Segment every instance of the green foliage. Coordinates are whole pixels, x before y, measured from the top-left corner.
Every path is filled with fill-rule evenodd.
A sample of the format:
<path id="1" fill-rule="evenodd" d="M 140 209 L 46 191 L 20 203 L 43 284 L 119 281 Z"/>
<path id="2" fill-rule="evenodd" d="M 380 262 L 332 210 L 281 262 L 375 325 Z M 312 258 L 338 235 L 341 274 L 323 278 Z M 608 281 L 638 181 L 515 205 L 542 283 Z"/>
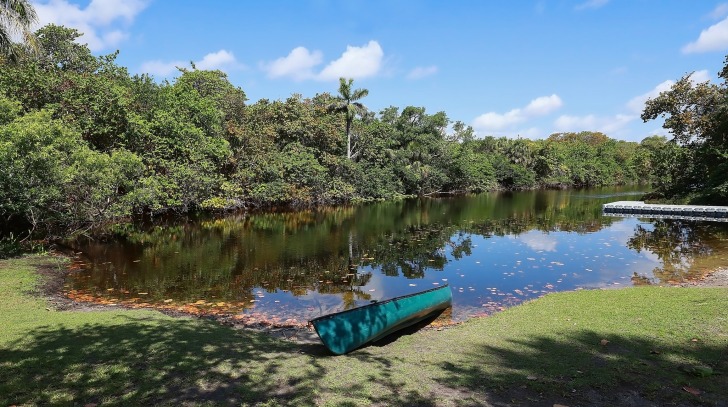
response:
<path id="1" fill-rule="evenodd" d="M 61 122 L 53 119 L 47 110 L 26 115 L 0 128 L 0 208 L 0 212 L 9 220 L 14 218 L 35 228 L 40 226 L 49 231 L 58 223 L 78 227 L 129 214 L 130 208 L 123 198 L 126 192 L 133 187 L 141 162 L 134 154 L 121 150 L 108 154 L 92 150 L 77 132 L 70 129 Z"/>
<path id="2" fill-rule="evenodd" d="M 36 63 L 45 70 L 56 70 L 69 72 L 88 73 L 96 71 L 99 65 L 100 61 L 93 56 L 86 45 L 77 43 L 75 40 L 84 34 L 75 29 L 51 24 L 42 27 L 35 33 L 42 47 L 42 52 L 32 62 Z"/>
<path id="3" fill-rule="evenodd" d="M 497 182 L 505 188 L 510 189 L 526 189 L 533 188 L 536 184 L 536 178 L 535 173 L 527 168 L 515 164 L 508 161 L 506 157 L 502 156 L 498 156 L 494 158 L 493 166 Z"/>
<path id="4" fill-rule="evenodd" d="M 19 116 L 21 112 L 21 104 L 18 102 L 1 95 L 0 96 L 0 126 L 11 122 Z"/>
<path id="5" fill-rule="evenodd" d="M 42 217 L 53 216 L 53 212 L 50 208 L 63 200 L 63 186 L 72 175 L 70 173 L 74 163 L 73 155 L 82 145 L 79 135 L 51 118 L 48 111 L 30 114 L 0 128 L 0 212 L 9 217 L 20 215 L 32 222 Z"/>
<path id="6" fill-rule="evenodd" d="M 11 232 L 6 236 L 0 236 L 0 259 L 12 258 L 18 256 L 24 252 L 23 248 L 21 243 L 17 237 Z"/>
<path id="7" fill-rule="evenodd" d="M 677 81 L 670 89 L 647 101 L 641 117 L 645 122 L 660 117 L 665 119 L 663 127 L 669 131 L 673 137 L 670 143 L 666 143 L 660 150 L 653 153 L 653 173 L 656 179 L 657 195 L 675 199 L 688 198 L 698 202 L 725 204 L 728 198 L 728 117 L 728 58 L 726 58 L 724 67 L 719 76 L 725 81 L 720 84 L 713 84 L 709 82 L 695 83 L 690 74 Z M 657 140 L 651 140 L 649 144 L 654 146 Z"/>
<path id="8" fill-rule="evenodd" d="M 533 168 L 540 179 L 542 185 L 556 187 L 617 185 L 645 181 L 649 178 L 646 173 L 636 171 L 636 166 L 643 166 L 648 165 L 648 157 L 643 155 L 641 161 L 635 162 L 638 149 L 638 145 L 634 143 L 612 140 L 602 133 L 585 131 L 577 133 L 559 133 L 553 134 L 545 141 L 535 155 Z"/>
<path id="9" fill-rule="evenodd" d="M 485 157 L 474 152 L 471 148 L 458 144 L 454 144 L 451 146 L 449 166 L 447 166 L 448 190 L 459 192 L 481 192 L 495 189 L 497 185 L 496 173 L 490 161 Z"/>
<path id="10" fill-rule="evenodd" d="M 72 29 L 49 24 L 36 32 L 43 51 L 9 64 L 0 61 L 0 123 L 2 134 L 2 213 L 5 222 L 20 220 L 36 230 L 76 230 L 110 220 L 145 213 L 181 212 L 269 206 L 312 206 L 445 193 L 466 193 L 493 190 L 602 185 L 634 182 L 647 177 L 648 171 L 671 163 L 652 147 L 612 140 L 599 132 L 562 133 L 540 141 L 488 137 L 477 140 L 473 129 L 460 122 L 451 123 L 445 112 L 427 113 L 423 107 L 387 108 L 374 115 L 359 102 L 369 93 L 366 89 L 353 89 L 353 81 L 342 79 L 336 96 L 324 92 L 308 98 L 295 94 L 282 101 L 262 100 L 247 106 L 245 91 L 231 84 L 224 72 L 182 68 L 176 81 L 158 83 L 147 75 L 130 76 L 126 69 L 116 64 L 116 54 L 96 56 L 76 41 L 82 33 Z M 715 192 L 727 189 L 724 178 L 710 178 Z"/>

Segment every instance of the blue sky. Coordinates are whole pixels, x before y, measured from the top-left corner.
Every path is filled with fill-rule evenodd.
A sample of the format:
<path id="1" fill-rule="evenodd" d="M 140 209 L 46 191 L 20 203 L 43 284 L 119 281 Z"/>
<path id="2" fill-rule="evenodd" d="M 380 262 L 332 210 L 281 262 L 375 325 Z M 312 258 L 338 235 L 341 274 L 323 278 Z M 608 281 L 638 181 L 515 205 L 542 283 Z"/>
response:
<path id="1" fill-rule="evenodd" d="M 80 42 L 87 43 L 96 55 L 120 50 L 117 61 L 134 73 L 150 73 L 158 80 L 175 78 L 175 66 L 188 66 L 191 60 L 201 69 L 221 69 L 227 73 L 232 83 L 245 91 L 251 103 L 261 99 L 284 99 L 297 92 L 307 97 L 324 92 L 336 93 L 339 76 L 355 77 L 355 86 L 370 89 L 363 102 L 374 111 L 390 106 L 424 106 L 429 113 L 445 111 L 449 118 L 474 126 L 478 135 L 543 138 L 554 132 L 590 130 L 601 131 L 614 138 L 636 141 L 653 134 L 664 134 L 660 122 L 643 123 L 639 117 L 645 99 L 669 88 L 672 82 L 693 71 L 696 81 L 716 81 L 728 50 L 728 4 L 717 1 L 653 0 L 494 1 L 334 0 L 245 1 L 223 0 L 34 0 L 42 24 L 54 23 L 76 28 L 85 33 Z"/>

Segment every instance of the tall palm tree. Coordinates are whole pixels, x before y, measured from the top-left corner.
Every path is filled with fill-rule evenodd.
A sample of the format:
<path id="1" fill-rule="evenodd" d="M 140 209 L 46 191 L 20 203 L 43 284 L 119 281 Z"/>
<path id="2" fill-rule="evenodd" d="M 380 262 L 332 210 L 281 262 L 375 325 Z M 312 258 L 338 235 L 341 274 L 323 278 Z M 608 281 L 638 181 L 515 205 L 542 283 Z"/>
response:
<path id="1" fill-rule="evenodd" d="M 29 0 L 0 0 L 0 58 L 5 58 L 11 61 L 17 61 L 22 51 L 21 45 L 15 42 L 13 37 L 17 35 L 22 38 L 23 43 L 31 50 L 37 50 L 37 42 L 31 29 L 38 20 L 36 12 Z"/>
<path id="2" fill-rule="evenodd" d="M 328 108 L 333 112 L 345 114 L 346 124 L 347 152 L 347 158 L 351 160 L 353 155 L 352 151 L 351 128 L 352 123 L 356 115 L 363 115 L 367 112 L 367 108 L 363 104 L 357 101 L 367 96 L 369 91 L 366 89 L 360 89 L 352 90 L 353 79 L 347 79 L 340 77 L 339 95 L 335 97 L 335 102 Z"/>

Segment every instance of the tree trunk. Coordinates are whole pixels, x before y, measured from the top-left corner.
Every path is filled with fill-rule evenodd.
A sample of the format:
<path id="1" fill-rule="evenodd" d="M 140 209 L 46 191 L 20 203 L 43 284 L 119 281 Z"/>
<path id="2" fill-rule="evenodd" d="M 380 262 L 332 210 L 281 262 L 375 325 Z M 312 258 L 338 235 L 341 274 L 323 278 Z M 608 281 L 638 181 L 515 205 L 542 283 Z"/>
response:
<path id="1" fill-rule="evenodd" d="M 347 147 L 347 157 L 350 161 L 351 159 L 351 154 L 352 156 L 351 147 L 351 139 L 350 132 L 351 120 L 347 119 L 349 118 L 347 116 L 346 127 Z"/>

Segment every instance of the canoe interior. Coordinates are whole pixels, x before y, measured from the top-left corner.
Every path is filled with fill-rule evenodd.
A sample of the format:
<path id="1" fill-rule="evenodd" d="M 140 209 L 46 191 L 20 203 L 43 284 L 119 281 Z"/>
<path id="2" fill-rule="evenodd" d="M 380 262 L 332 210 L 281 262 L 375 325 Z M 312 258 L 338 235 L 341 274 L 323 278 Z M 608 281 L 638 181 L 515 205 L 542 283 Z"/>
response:
<path id="1" fill-rule="evenodd" d="M 333 354 L 344 354 L 365 344 L 382 338 L 394 332 L 417 323 L 429 317 L 450 307 L 452 299 L 451 289 L 447 284 L 436 288 L 395 298 L 316 318 L 310 321 L 322 341 Z"/>

